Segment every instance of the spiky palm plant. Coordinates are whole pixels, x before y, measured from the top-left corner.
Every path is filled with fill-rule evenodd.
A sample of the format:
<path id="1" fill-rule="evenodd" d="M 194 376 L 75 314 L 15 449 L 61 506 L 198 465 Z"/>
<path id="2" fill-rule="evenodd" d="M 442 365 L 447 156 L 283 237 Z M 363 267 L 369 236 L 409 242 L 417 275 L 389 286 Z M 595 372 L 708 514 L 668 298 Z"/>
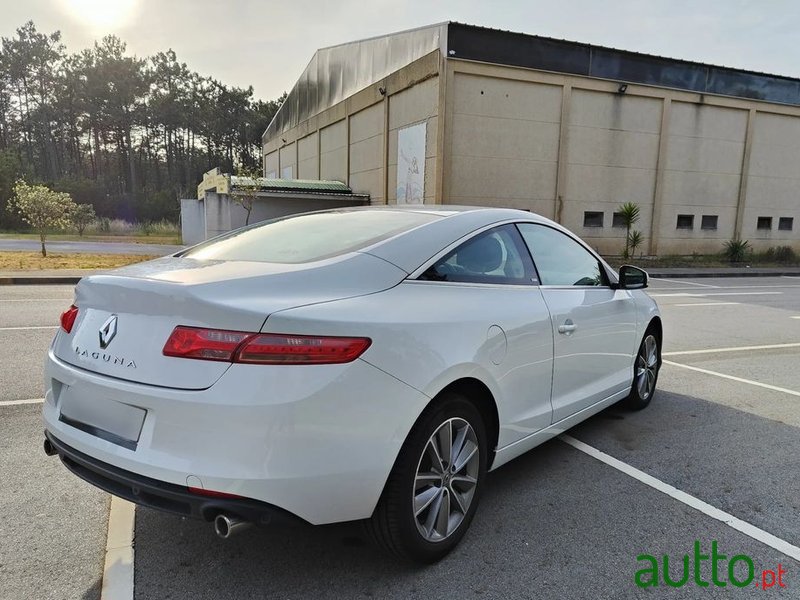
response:
<path id="1" fill-rule="evenodd" d="M 618 207 L 618 211 L 621 215 L 626 229 L 626 239 L 623 257 L 626 259 L 630 257 L 630 249 L 631 231 L 635 223 L 639 220 L 640 212 L 640 208 L 637 204 L 630 202 L 626 202 Z"/>

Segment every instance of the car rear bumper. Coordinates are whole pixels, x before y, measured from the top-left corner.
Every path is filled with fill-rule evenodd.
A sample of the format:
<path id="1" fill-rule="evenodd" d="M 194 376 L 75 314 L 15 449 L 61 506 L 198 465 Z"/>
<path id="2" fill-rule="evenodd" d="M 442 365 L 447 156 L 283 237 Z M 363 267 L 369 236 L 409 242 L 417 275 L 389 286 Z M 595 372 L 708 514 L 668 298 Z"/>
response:
<path id="1" fill-rule="evenodd" d="M 262 525 L 294 525 L 305 523 L 302 519 L 284 510 L 266 503 L 244 498 L 209 498 L 190 493 L 188 488 L 163 482 L 130 472 L 99 461 L 67 445 L 50 433 L 45 432 L 45 436 L 64 465 L 73 473 L 88 482 L 112 494 L 141 505 L 182 516 L 212 521 L 217 514 L 235 515 L 247 521 Z"/>
<path id="2" fill-rule="evenodd" d="M 359 359 L 345 365 L 291 366 L 234 365 L 211 387 L 204 390 L 180 390 L 134 383 L 86 371 L 63 362 L 50 351 L 45 368 L 46 393 L 43 411 L 45 430 L 52 443 L 65 447 L 66 466 L 97 486 L 141 504 L 187 502 L 183 494 L 190 487 L 231 494 L 284 510 L 310 523 L 321 524 L 368 518 L 372 513 L 404 439 L 429 399 L 418 391 Z M 124 442 L 102 433 L 105 415 L 109 415 L 110 429 L 131 438 L 130 430 L 138 432 L 137 440 Z M 172 512 L 203 517 L 203 500 Z M 133 495 L 133 488 L 148 489 L 150 500 Z M 118 421 L 134 417 L 138 420 L 133 429 Z M 152 487 L 134 486 L 136 477 L 143 477 Z M 62 408 L 74 406 L 69 418 L 62 418 Z M 91 464 L 74 459 L 87 456 Z M 77 422 L 84 418 L 91 426 Z"/>

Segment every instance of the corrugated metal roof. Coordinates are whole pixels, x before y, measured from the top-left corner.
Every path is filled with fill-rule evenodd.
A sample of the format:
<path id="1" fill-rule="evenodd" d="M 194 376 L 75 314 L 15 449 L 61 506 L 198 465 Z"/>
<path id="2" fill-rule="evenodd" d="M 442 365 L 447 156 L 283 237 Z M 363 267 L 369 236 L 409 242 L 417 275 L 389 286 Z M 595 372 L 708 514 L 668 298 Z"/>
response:
<path id="1" fill-rule="evenodd" d="M 447 58 L 474 60 L 635 83 L 800 106 L 800 79 L 796 78 L 629 51 L 590 44 L 447 21 L 442 23 L 329 47 L 317 51 L 262 136 L 263 143 L 273 139 L 280 133 L 319 113 L 437 48 L 444 50 Z"/>
<path id="2" fill-rule="evenodd" d="M 252 178 L 237 176 L 230 176 L 231 187 L 235 189 L 258 187 L 259 190 L 268 191 L 303 191 L 332 193 L 351 194 L 353 190 L 344 183 L 337 181 L 290 179 L 276 179 L 260 178 L 256 179 Z"/>

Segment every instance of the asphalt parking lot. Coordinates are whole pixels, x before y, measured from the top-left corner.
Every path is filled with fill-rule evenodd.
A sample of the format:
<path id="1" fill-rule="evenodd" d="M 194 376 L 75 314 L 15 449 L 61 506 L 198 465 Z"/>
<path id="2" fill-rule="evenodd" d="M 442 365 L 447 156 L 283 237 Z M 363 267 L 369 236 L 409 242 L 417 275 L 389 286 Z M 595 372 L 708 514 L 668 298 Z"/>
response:
<path id="1" fill-rule="evenodd" d="M 654 404 L 635 414 L 611 408 L 568 432 L 568 436 L 621 462 L 612 466 L 561 440 L 553 440 L 492 473 L 476 519 L 460 548 L 439 564 L 425 568 L 397 564 L 364 542 L 356 525 L 286 529 L 251 529 L 229 540 L 216 539 L 209 524 L 183 520 L 146 509 L 135 510 L 135 600 L 257 598 L 571 598 L 582 599 L 764 597 L 800 598 L 800 563 L 774 546 L 800 544 L 800 277 L 653 280 L 650 291 L 662 308 L 665 330 L 664 363 Z M 80 481 L 41 451 L 42 430 L 37 399 L 42 396 L 42 361 L 59 315 L 73 298 L 71 286 L 0 286 L 0 513 L 0 599 L 100 598 L 109 496 Z M 672 579 L 680 579 L 683 555 L 692 555 L 695 540 L 708 555 L 713 541 L 728 558 L 744 554 L 753 561 L 755 577 L 745 588 L 733 587 L 724 562 L 719 577 L 729 585 L 701 587 L 691 577 L 683 587 L 667 587 L 663 579 L 662 556 L 669 555 Z M 641 589 L 633 577 L 647 563 L 636 558 L 647 553 L 659 559 L 660 586 Z M 748 534 L 697 509 L 681 491 L 754 527 Z M 780 563 L 784 587 L 758 588 L 765 570 L 777 572 Z M 635 475 L 641 472 L 677 489 L 678 498 L 665 494 Z M 710 561 L 701 562 L 701 581 L 711 581 Z M 739 581 L 747 575 L 740 560 L 732 572 Z"/>

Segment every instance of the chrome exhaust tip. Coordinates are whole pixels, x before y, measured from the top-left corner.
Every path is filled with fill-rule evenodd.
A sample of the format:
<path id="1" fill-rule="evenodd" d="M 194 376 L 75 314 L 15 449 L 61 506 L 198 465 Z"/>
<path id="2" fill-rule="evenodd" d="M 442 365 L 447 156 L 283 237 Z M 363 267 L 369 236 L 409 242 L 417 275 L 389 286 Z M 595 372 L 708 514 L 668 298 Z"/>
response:
<path id="1" fill-rule="evenodd" d="M 214 529 L 216 534 L 223 539 L 228 539 L 232 535 L 240 532 L 248 528 L 252 525 L 251 523 L 225 514 L 218 514 L 214 520 Z"/>
<path id="2" fill-rule="evenodd" d="M 53 456 L 57 454 L 56 450 L 52 444 L 49 439 L 45 438 L 43 443 L 43 447 L 44 451 L 47 456 Z"/>

